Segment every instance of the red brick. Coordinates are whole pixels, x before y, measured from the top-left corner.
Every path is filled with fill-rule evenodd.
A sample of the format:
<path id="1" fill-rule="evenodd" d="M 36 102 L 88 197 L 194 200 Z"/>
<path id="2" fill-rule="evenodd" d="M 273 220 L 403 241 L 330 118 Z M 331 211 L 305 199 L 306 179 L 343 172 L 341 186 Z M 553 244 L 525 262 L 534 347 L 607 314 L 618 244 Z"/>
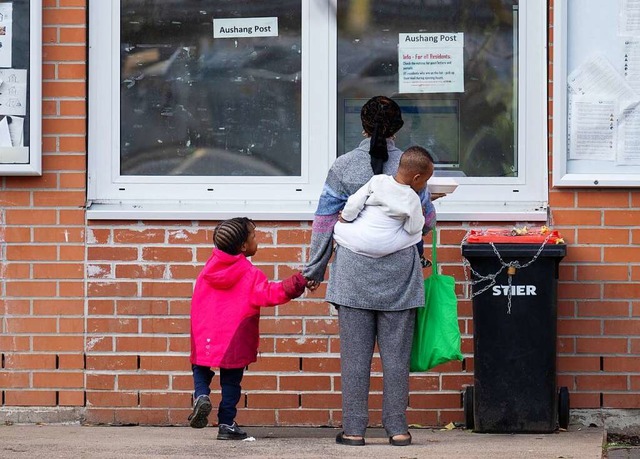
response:
<path id="1" fill-rule="evenodd" d="M 128 229 L 116 229 L 113 230 L 113 238 L 115 243 L 132 244 L 159 243 L 163 243 L 165 239 L 165 231 L 160 229 L 140 229 L 136 230 Z"/>
<path id="2" fill-rule="evenodd" d="M 43 24 L 52 25 L 81 24 L 85 24 L 86 20 L 86 12 L 82 9 L 45 9 L 43 11 Z"/>
<path id="3" fill-rule="evenodd" d="M 0 370 L 0 387 L 5 388 L 11 388 L 15 389 L 22 388 L 29 388 L 30 382 L 29 373 L 25 372 L 21 372 Z"/>
<path id="4" fill-rule="evenodd" d="M 164 279 L 167 266 L 165 265 L 150 265 L 146 264 L 142 265 L 138 264 L 118 264 L 116 266 L 115 277 L 119 279 L 139 279 L 143 278 L 152 279 Z"/>
<path id="5" fill-rule="evenodd" d="M 319 353 L 325 353 L 329 352 L 328 339 L 324 338 L 306 338 L 302 339 L 292 338 L 278 338 L 276 341 L 276 353 L 310 353 L 314 354 Z"/>
<path id="6" fill-rule="evenodd" d="M 247 402 L 246 406 L 249 408 L 258 409 L 271 408 L 275 409 L 298 408 L 299 405 L 298 394 L 270 393 L 253 393 L 246 396 Z"/>
<path id="7" fill-rule="evenodd" d="M 143 389 L 150 390 L 169 390 L 169 379 L 168 375 L 152 374 L 140 374 L 136 375 L 130 374 L 122 374 L 118 376 L 118 386 L 120 390 L 139 390 Z M 184 406 L 183 404 L 178 406 Z"/>
<path id="8" fill-rule="evenodd" d="M 23 317 L 18 318 L 4 318 L 4 325 L 7 331 L 17 334 L 31 334 L 54 333 L 57 331 L 57 320 L 54 318 L 45 318 Z"/>
<path id="9" fill-rule="evenodd" d="M 33 388 L 84 388 L 84 376 L 83 372 L 72 372 L 64 371 L 66 372 L 57 371 L 55 372 L 38 372 L 33 374 Z"/>
<path id="10" fill-rule="evenodd" d="M 192 399 L 191 394 L 183 394 L 172 392 L 144 392 L 140 391 L 140 406 L 143 407 L 157 408 L 168 407 L 190 407 Z"/>
<path id="11" fill-rule="evenodd" d="M 86 366 L 87 370 L 100 370 L 104 371 L 107 370 L 112 371 L 135 370 L 139 369 L 137 364 L 138 358 L 134 355 L 87 355 L 86 360 Z"/>
<path id="12" fill-rule="evenodd" d="M 87 32 L 86 28 L 68 27 L 60 28 L 60 39 L 61 43 L 70 43 L 83 44 L 86 42 L 86 38 Z M 64 74 L 61 71 L 59 75 L 61 78 L 65 78 Z"/>
<path id="13" fill-rule="evenodd" d="M 168 339 L 164 337 L 146 336 L 134 336 L 130 337 L 116 337 L 116 352 L 136 352 L 140 353 L 147 352 L 167 352 L 168 346 Z"/>
<path id="14" fill-rule="evenodd" d="M 627 338 L 608 338 L 604 337 L 600 338 L 578 337 L 576 341 L 576 352 L 580 354 L 593 354 L 597 355 L 608 354 L 621 354 L 627 352 Z"/>
<path id="15" fill-rule="evenodd" d="M 154 297 L 167 298 L 180 297 L 184 298 L 188 297 L 190 298 L 193 292 L 193 282 L 142 282 L 142 297 Z"/>
<path id="16" fill-rule="evenodd" d="M 152 356 L 142 355 L 141 360 L 140 369 L 146 371 L 191 371 L 191 365 L 187 356 L 170 356 L 166 355 L 160 356 Z"/>
<path id="17" fill-rule="evenodd" d="M 94 374 L 87 371 L 86 380 L 86 389 L 91 390 L 115 390 L 115 384 L 116 376 L 112 374 Z M 125 376 L 124 374 L 119 377 Z"/>
<path id="18" fill-rule="evenodd" d="M 95 406 L 124 407 L 138 406 L 138 396 L 137 392 L 114 392 L 92 391 L 87 391 L 86 395 L 87 399 L 87 405 Z"/>
<path id="19" fill-rule="evenodd" d="M 190 262 L 193 258 L 193 254 L 191 248 L 165 247 L 146 247 L 142 249 L 142 256 L 143 260 L 149 261 L 172 262 Z"/>
<path id="20" fill-rule="evenodd" d="M 83 349 L 83 344 L 84 340 L 82 336 L 37 336 L 33 337 L 33 351 L 50 351 L 71 352 L 81 350 Z"/>
<path id="21" fill-rule="evenodd" d="M 8 390 L 5 393 L 5 406 L 56 406 L 56 392 L 48 390 L 22 390 L 18 391 Z"/>
<path id="22" fill-rule="evenodd" d="M 58 406 L 75 406 L 80 407 L 84 406 L 84 402 L 85 394 L 83 390 L 62 390 L 58 392 Z"/>
<path id="23" fill-rule="evenodd" d="M 282 375 L 280 378 L 280 385 L 279 387 L 280 391 L 296 391 L 300 392 L 331 391 L 331 378 L 327 376 L 301 375 L 303 376 L 290 376 Z"/>
<path id="24" fill-rule="evenodd" d="M 461 398 L 460 393 L 439 393 L 435 394 L 410 394 L 409 406 L 414 409 L 420 408 L 421 409 L 450 408 L 460 408 Z"/>

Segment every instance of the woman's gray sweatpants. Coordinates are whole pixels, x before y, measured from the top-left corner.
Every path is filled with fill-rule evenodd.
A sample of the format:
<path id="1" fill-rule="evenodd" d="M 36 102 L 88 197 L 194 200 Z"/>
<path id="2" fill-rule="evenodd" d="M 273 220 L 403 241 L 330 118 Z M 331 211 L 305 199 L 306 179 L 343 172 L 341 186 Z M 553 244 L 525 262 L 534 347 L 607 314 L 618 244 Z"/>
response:
<path id="1" fill-rule="evenodd" d="M 338 306 L 341 356 L 342 396 L 342 422 L 345 435 L 364 436 L 368 423 L 368 403 L 371 366 L 375 343 L 377 338 L 383 368 L 383 392 L 382 423 L 389 437 L 407 433 L 406 411 L 408 404 L 410 356 L 415 318 L 415 309 L 399 311 L 378 311 Z"/>

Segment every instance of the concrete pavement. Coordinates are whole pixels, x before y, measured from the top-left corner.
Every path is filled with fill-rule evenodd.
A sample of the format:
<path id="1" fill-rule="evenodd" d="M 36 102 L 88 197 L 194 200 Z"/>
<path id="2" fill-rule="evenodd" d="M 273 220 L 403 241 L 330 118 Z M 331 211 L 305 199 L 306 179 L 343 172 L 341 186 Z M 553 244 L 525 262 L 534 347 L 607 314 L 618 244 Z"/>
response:
<path id="1" fill-rule="evenodd" d="M 73 425 L 0 425 L 0 458 L 93 458 L 195 458 L 199 457 L 218 458 L 319 458 L 359 458 L 400 459 L 442 458 L 451 459 L 512 459 L 516 458 L 545 459 L 597 459 L 602 457 L 603 428 L 573 426 L 569 431 L 549 434 L 479 434 L 464 430 L 412 429 L 413 445 L 405 447 L 390 447 L 382 429 L 368 429 L 367 446 L 353 447 L 337 445 L 334 438 L 339 429 L 322 428 L 245 427 L 247 431 L 256 441 L 219 441 L 215 439 L 217 428 L 193 429 L 186 427 L 101 427 Z"/>

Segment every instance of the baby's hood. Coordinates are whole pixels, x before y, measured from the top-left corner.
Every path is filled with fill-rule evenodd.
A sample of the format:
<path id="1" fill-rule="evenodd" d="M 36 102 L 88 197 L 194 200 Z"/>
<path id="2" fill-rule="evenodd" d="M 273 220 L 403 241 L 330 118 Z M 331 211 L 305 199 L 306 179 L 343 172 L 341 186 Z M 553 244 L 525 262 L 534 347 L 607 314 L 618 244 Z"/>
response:
<path id="1" fill-rule="evenodd" d="M 244 254 L 232 255 L 226 253 L 218 249 L 214 249 L 213 254 L 207 262 L 201 275 L 203 280 L 215 288 L 224 290 L 232 288 L 247 272 L 247 266 L 249 263 Z"/>

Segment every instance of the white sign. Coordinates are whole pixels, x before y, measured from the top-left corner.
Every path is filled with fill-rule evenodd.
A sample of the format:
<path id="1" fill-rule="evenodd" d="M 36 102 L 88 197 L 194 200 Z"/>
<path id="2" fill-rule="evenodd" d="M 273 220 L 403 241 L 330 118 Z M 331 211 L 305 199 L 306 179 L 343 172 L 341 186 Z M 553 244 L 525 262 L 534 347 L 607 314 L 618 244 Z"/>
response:
<path id="1" fill-rule="evenodd" d="M 5 68 L 12 67 L 12 31 L 13 27 L 12 20 L 12 3 L 0 3 L 0 66 Z"/>
<path id="2" fill-rule="evenodd" d="M 399 59 L 399 93 L 433 93 L 464 92 L 464 63 L 463 59 L 464 33 L 414 33 L 412 34 L 399 34 L 399 43 L 398 47 Z"/>
<path id="3" fill-rule="evenodd" d="M 537 296 L 536 290 L 536 286 L 532 285 L 496 285 L 492 287 L 493 296 Z"/>
<path id="4" fill-rule="evenodd" d="M 26 116 L 27 86 L 27 69 L 2 69 L 0 72 L 0 115 L 13 115 Z"/>
<path id="5" fill-rule="evenodd" d="M 263 37 L 278 36 L 278 17 L 258 17 L 256 18 L 233 18 L 213 19 L 214 38 L 229 38 L 252 37 Z"/>

